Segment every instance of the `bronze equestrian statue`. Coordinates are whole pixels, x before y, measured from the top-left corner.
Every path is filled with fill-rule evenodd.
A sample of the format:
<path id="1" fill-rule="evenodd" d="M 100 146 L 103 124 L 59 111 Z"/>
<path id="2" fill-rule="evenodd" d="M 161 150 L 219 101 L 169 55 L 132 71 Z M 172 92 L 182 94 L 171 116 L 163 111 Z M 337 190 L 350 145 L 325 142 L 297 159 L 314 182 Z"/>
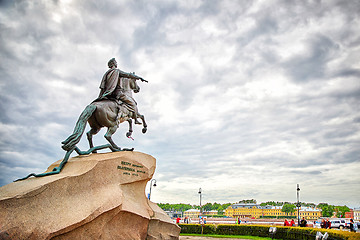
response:
<path id="1" fill-rule="evenodd" d="M 140 91 L 140 89 L 136 82 L 137 79 L 147 82 L 146 80 L 132 73 L 127 73 L 117 69 L 117 62 L 113 57 L 108 63 L 109 69 L 103 76 L 100 87 L 101 90 L 98 98 L 84 109 L 77 122 L 73 134 L 69 136 L 66 140 L 62 142 L 62 148 L 67 151 L 71 150 L 80 140 L 85 128 L 87 121 L 92 129 L 87 134 L 90 148 L 93 148 L 92 136 L 98 133 L 102 127 L 107 127 L 108 131 L 106 132 L 105 137 L 114 149 L 121 150 L 113 141 L 111 137 L 116 131 L 120 123 L 127 121 L 129 122 L 129 131 L 125 136 L 130 137 L 132 133 L 132 119 L 134 119 L 136 124 L 143 124 L 142 132 L 145 133 L 147 130 L 147 125 L 143 116 L 138 111 L 137 104 L 132 95 L 132 90 L 136 93 Z M 138 122 L 137 117 L 141 117 L 142 123 Z"/>
<path id="2" fill-rule="evenodd" d="M 130 138 L 132 133 L 132 118 L 135 122 L 135 124 L 143 124 L 142 133 L 146 133 L 147 127 L 144 116 L 138 112 L 137 104 L 132 96 L 132 92 L 138 93 L 140 89 L 135 80 L 140 80 L 144 82 L 149 82 L 133 73 L 127 73 L 117 69 L 117 61 L 113 58 L 108 61 L 109 70 L 104 75 L 101 82 L 99 97 L 84 109 L 79 118 L 76 124 L 73 132 L 67 139 L 62 142 L 62 147 L 66 152 L 65 156 L 59 166 L 54 168 L 51 172 L 47 172 L 39 174 L 32 173 L 23 178 L 15 180 L 16 181 L 27 179 L 31 176 L 37 177 L 41 177 L 60 173 L 62 169 L 67 162 L 72 152 L 75 151 L 80 155 L 84 155 L 94 153 L 99 149 L 109 148 L 113 151 L 131 151 L 134 149 L 122 149 L 113 142 L 112 136 L 116 131 L 120 124 L 126 121 L 129 123 L 129 130 L 125 135 Z M 92 136 L 98 133 L 102 127 L 107 127 L 108 129 L 104 137 L 106 138 L 109 144 L 94 147 L 92 139 Z M 86 151 L 81 151 L 76 145 L 80 140 L 85 129 L 87 121 L 91 128 L 87 135 L 90 149 Z M 139 117 L 142 121 L 142 123 L 137 120 Z"/>

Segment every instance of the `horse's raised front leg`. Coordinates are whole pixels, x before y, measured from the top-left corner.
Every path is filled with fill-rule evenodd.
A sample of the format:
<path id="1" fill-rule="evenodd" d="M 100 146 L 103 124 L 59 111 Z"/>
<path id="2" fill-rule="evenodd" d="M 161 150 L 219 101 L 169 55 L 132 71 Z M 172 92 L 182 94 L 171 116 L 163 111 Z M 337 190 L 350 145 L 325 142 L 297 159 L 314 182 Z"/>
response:
<path id="1" fill-rule="evenodd" d="M 91 130 L 87 132 L 87 137 L 89 144 L 90 148 L 93 148 L 94 147 L 93 143 L 92 136 L 96 134 L 100 131 L 100 128 L 91 128 Z M 97 151 L 95 150 L 93 151 L 91 152 L 93 153 L 97 153 Z"/>
<path id="2" fill-rule="evenodd" d="M 142 115 L 139 113 L 138 112 L 138 117 L 140 117 L 143 123 L 143 126 L 142 133 L 146 133 L 147 129 L 147 126 L 144 115 Z"/>
<path id="3" fill-rule="evenodd" d="M 126 133 L 126 137 L 131 138 L 132 132 L 133 132 L 132 123 L 132 119 L 128 118 L 130 119 L 127 120 L 129 124 L 129 131 Z"/>
<path id="4" fill-rule="evenodd" d="M 108 141 L 113 147 L 114 148 L 117 150 L 121 151 L 121 148 L 116 145 L 113 141 L 111 137 L 112 137 L 112 136 L 116 131 L 118 127 L 116 124 L 115 126 L 111 127 L 109 127 L 107 132 L 104 137 L 108 140 Z"/>

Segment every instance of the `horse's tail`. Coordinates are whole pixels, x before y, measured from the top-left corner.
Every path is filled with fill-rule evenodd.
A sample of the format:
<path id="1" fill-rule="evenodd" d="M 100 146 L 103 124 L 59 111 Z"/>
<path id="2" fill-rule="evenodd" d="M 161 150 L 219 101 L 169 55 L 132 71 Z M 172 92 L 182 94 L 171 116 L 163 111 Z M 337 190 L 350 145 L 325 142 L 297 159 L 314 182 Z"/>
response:
<path id="1" fill-rule="evenodd" d="M 67 139 L 62 142 L 63 146 L 61 147 L 66 151 L 73 149 L 80 140 L 85 129 L 87 121 L 92 115 L 96 109 L 95 105 L 89 104 L 84 110 L 81 114 L 76 124 L 73 132 Z"/>

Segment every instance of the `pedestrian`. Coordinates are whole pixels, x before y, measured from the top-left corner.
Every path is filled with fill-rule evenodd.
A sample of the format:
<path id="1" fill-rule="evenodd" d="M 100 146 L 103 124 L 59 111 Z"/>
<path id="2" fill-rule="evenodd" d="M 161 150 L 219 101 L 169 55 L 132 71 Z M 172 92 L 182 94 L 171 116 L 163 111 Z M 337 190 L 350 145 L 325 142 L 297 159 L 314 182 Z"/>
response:
<path id="1" fill-rule="evenodd" d="M 288 219 L 285 219 L 284 224 L 284 226 L 289 226 L 290 225 L 288 221 L 286 220 Z"/>
<path id="2" fill-rule="evenodd" d="M 306 227 L 307 226 L 307 222 L 304 217 L 303 217 L 300 223 L 300 227 Z"/>
<path id="3" fill-rule="evenodd" d="M 331 223 L 327 217 L 327 219 L 325 225 L 326 230 L 327 229 L 331 229 Z"/>
<path id="4" fill-rule="evenodd" d="M 356 232 L 357 230 L 357 226 L 354 222 L 353 219 L 350 219 L 350 231 L 352 232 Z"/>
<path id="5" fill-rule="evenodd" d="M 291 224 L 289 225 L 294 227 L 295 225 L 295 221 L 292 219 L 290 223 Z"/>
<path id="6" fill-rule="evenodd" d="M 321 229 L 322 228 L 326 228 L 326 224 L 325 219 L 322 219 L 321 223 L 320 224 Z"/>
<path id="7" fill-rule="evenodd" d="M 199 216 L 199 224 L 203 224 L 203 221 L 202 216 Z"/>

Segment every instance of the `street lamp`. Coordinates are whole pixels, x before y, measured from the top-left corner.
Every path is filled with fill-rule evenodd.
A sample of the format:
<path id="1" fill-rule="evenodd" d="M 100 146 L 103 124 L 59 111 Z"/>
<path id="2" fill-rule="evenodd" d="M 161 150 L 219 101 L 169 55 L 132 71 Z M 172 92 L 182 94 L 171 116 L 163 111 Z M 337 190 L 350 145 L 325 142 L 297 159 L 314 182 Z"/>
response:
<path id="1" fill-rule="evenodd" d="M 298 220 L 298 227 L 300 224 L 300 218 L 299 209 L 301 206 L 301 205 L 299 201 L 299 193 L 300 191 L 299 184 L 297 184 L 297 202 L 296 207 L 297 205 Z"/>
<path id="2" fill-rule="evenodd" d="M 200 215 L 202 215 L 202 209 L 201 202 L 202 194 L 201 196 L 202 192 L 202 190 L 203 189 L 199 188 L 199 193 L 198 191 L 200 198 Z"/>
<path id="3" fill-rule="evenodd" d="M 157 186 L 156 183 L 156 179 L 152 179 L 150 182 L 150 191 L 148 197 L 148 198 L 150 201 L 151 193 L 152 186 L 156 187 Z"/>

